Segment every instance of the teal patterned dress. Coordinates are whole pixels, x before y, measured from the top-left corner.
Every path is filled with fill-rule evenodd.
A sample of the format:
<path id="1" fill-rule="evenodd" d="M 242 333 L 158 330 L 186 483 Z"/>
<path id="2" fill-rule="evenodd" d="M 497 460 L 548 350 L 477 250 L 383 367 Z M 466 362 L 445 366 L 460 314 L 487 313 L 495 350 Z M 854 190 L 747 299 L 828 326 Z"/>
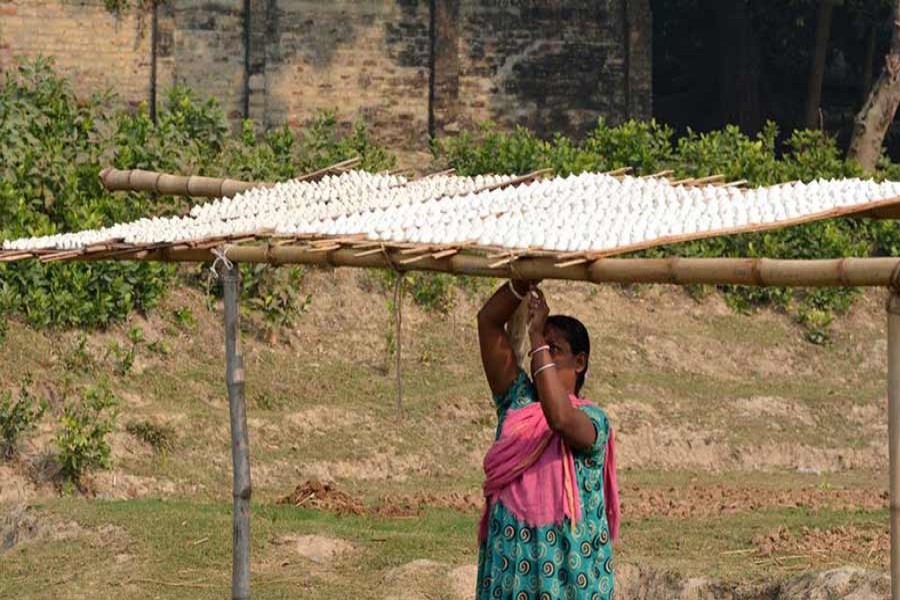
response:
<path id="1" fill-rule="evenodd" d="M 593 447 L 583 451 L 573 451 L 576 479 L 582 504 L 582 518 L 573 530 L 567 517 L 561 525 L 530 527 L 516 519 L 499 501 L 494 504 L 488 517 L 488 532 L 486 541 L 479 546 L 476 600 L 610 600 L 613 590 L 612 548 L 606 514 L 603 484 L 603 468 L 610 425 L 603 410 L 595 406 L 582 406 L 581 410 L 591 418 L 597 431 L 597 438 Z M 507 412 L 536 401 L 535 387 L 521 369 L 515 382 L 505 394 L 494 397 L 498 413 L 498 438 Z"/>

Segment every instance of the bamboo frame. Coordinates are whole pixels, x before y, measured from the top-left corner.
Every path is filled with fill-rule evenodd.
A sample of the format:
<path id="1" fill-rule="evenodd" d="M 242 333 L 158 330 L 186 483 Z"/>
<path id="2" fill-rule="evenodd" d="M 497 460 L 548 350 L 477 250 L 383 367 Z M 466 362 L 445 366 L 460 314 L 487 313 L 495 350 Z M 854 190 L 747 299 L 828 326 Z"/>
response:
<path id="1" fill-rule="evenodd" d="M 555 258 L 558 268 L 564 268 L 654 247 L 736 234 L 767 231 L 832 218 L 870 216 L 882 210 L 896 212 L 900 217 L 900 196 L 849 207 L 839 207 L 780 221 L 661 237 L 634 244 L 598 251 L 582 251 L 568 252 L 550 251 L 538 248 L 499 248 L 480 246 L 475 243 L 458 243 L 444 245 L 488 254 L 490 258 L 503 258 L 496 267 L 527 257 L 545 256 Z M 13 250 L 0 252 L 0 263 L 39 257 L 43 262 L 120 257 L 146 258 L 151 252 L 169 247 L 174 250 L 182 249 L 185 244 L 192 247 L 198 244 L 234 243 L 269 235 L 272 231 L 248 232 L 225 239 L 195 240 L 189 242 L 148 244 L 129 247 L 114 240 L 108 240 L 85 249 L 71 250 L 59 250 L 47 249 L 32 251 Z M 404 248 L 404 254 L 428 253 L 434 245 L 405 242 L 379 241 L 366 240 L 362 234 L 346 236 L 302 235 L 283 238 L 294 241 L 309 241 L 320 249 L 327 246 L 329 252 L 343 249 L 346 243 L 353 243 L 359 250 L 361 244 L 373 248 L 384 246 Z M 535 172 L 504 183 L 488 187 L 495 189 L 530 180 L 540 176 L 542 172 Z"/>
<path id="2" fill-rule="evenodd" d="M 251 245 L 237 246 L 222 244 L 227 257 L 233 261 L 251 263 L 320 265 L 325 266 L 393 269 L 440 272 L 483 277 L 569 280 L 599 283 L 724 284 L 760 286 L 833 287 L 874 287 L 891 285 L 895 268 L 900 270 L 900 258 L 887 257 L 808 260 L 788 260 L 761 258 L 685 258 L 675 257 L 656 259 L 603 258 L 563 267 L 557 266 L 556 257 L 532 256 L 510 256 L 503 260 L 462 252 L 460 248 L 426 254 L 407 264 L 401 263 L 408 256 L 400 254 L 400 249 L 386 244 L 361 252 L 356 248 L 344 247 L 323 252 L 315 248 L 292 246 Z M 157 248 L 143 251 L 136 255 L 114 257 L 123 260 L 143 260 L 173 262 L 206 262 L 215 258 L 211 248 L 191 248 L 183 249 Z M 110 260 L 105 256 L 81 255 L 76 260 Z"/>
<path id="3" fill-rule="evenodd" d="M 220 271 L 224 287 L 226 362 L 226 378 L 230 411 L 233 469 L 233 553 L 232 598 L 250 598 L 250 501 L 252 493 L 244 386 L 244 373 L 240 347 L 239 302 L 240 273 L 236 263 L 303 264 L 445 272 L 486 277 L 579 280 L 601 283 L 729 284 L 763 286 L 843 287 L 858 286 L 890 286 L 892 290 L 888 305 L 888 370 L 892 597 L 900 600 L 900 389 L 900 258 L 847 258 L 824 260 L 784 260 L 760 258 L 716 258 L 618 259 L 582 254 L 560 264 L 560 255 L 537 256 L 526 251 L 507 251 L 502 258 L 461 253 L 466 244 L 420 247 L 364 241 L 357 237 L 310 240 L 306 246 L 274 245 L 233 246 L 236 241 L 260 238 L 256 234 L 230 240 L 201 240 L 171 244 L 156 244 L 123 248 L 113 240 L 82 249 L 65 251 L 36 250 L 0 252 L 0 263 L 39 257 L 44 263 L 56 260 L 137 260 L 179 262 L 212 261 L 215 246 L 226 259 Z M 167 193 L 224 196 L 227 191 L 271 184 L 176 176 L 140 171 L 123 172 L 105 169 L 100 178 L 109 190 L 141 190 Z M 876 218 L 900 218 L 900 197 L 849 215 L 837 214 L 820 216 L 872 216 Z M 724 178 L 713 176 L 683 183 L 724 183 Z M 536 172 L 493 188 L 527 181 L 542 175 Z M 283 241 L 288 243 L 306 241 L 301 236 Z M 713 235 L 726 235 L 730 232 L 718 231 Z M 777 227 L 791 225 L 782 221 Z"/>
<path id="4" fill-rule="evenodd" d="M 224 293 L 224 323 L 226 354 L 226 383 L 228 391 L 233 469 L 233 543 L 232 598 L 236 600 L 250 600 L 250 505 L 252 490 L 250 471 L 249 441 L 246 417 L 246 407 L 244 391 L 244 372 L 240 340 L 240 272 L 237 265 L 226 261 L 219 271 Z"/>
<path id="5" fill-rule="evenodd" d="M 900 598 L 900 290 L 893 286 L 886 305 L 888 337 L 887 384 L 888 390 L 888 430 L 889 452 L 890 531 L 891 546 L 890 553 L 890 564 L 892 599 Z"/>

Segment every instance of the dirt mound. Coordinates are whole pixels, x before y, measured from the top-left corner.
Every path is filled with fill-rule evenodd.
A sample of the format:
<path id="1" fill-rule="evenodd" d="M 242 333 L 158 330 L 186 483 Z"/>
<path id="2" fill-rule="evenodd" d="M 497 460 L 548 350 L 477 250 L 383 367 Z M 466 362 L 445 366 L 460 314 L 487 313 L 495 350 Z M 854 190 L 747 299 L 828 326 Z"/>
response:
<path id="1" fill-rule="evenodd" d="M 828 529 L 802 527 L 797 534 L 783 527 L 753 538 L 752 543 L 758 555 L 764 557 L 773 556 L 777 559 L 781 555 L 789 555 L 795 558 L 816 558 L 820 563 L 822 558 L 844 556 L 850 553 L 866 555 L 886 568 L 889 564 L 890 541 L 889 531 L 883 528 L 869 529 L 854 527 L 841 526 Z"/>
<path id="2" fill-rule="evenodd" d="M 467 600 L 471 598 L 476 587 L 477 575 L 477 565 L 464 565 L 454 569 L 449 573 L 450 587 L 452 598 L 462 600 Z"/>
<path id="3" fill-rule="evenodd" d="M 318 564 L 326 564 L 335 559 L 351 552 L 355 549 L 351 543 L 341 539 L 317 535 L 283 535 L 274 541 L 275 545 L 280 546 L 289 551 L 291 555 L 298 556 Z M 280 565 L 284 566 L 289 562 L 286 558 Z"/>
<path id="4" fill-rule="evenodd" d="M 300 507 L 336 512 L 340 514 L 352 514 L 359 515 L 366 512 L 365 506 L 360 502 L 344 492 L 337 490 L 333 484 L 314 480 L 309 480 L 299 485 L 290 494 L 278 500 L 278 504 L 288 504 Z"/>
<path id="5" fill-rule="evenodd" d="M 278 504 L 285 504 L 334 512 L 340 514 L 352 514 L 357 515 L 368 514 L 387 517 L 401 517 L 418 516 L 421 503 L 413 497 L 405 496 L 387 496 L 379 503 L 374 506 L 368 507 L 345 492 L 338 490 L 334 483 L 326 483 L 316 480 L 308 480 L 302 484 L 298 485 L 291 494 L 278 500 Z"/>
<path id="6" fill-rule="evenodd" d="M 473 597 L 476 585 L 477 569 L 476 565 L 467 565 L 456 567 L 443 563 L 424 559 L 419 559 L 389 570 L 384 575 L 385 590 L 402 590 L 386 596 L 386 600 L 427 600 L 433 598 L 440 598 L 448 600 L 468 600 Z"/>
<path id="7" fill-rule="evenodd" d="M 890 580 L 887 574 L 873 572 L 851 567 L 846 567 L 820 573 L 806 575 L 795 578 L 783 584 L 776 600 L 792 600 L 796 599 L 813 600 L 829 600 L 833 598 L 841 598 L 845 600 L 886 600 L 890 598 Z"/>
<path id="8" fill-rule="evenodd" d="M 762 508 L 803 508 L 813 510 L 826 508 L 834 510 L 875 510 L 888 507 L 888 495 L 886 491 L 879 494 L 869 489 L 826 489 L 811 486 L 802 488 L 778 490 L 755 487 L 737 487 L 722 484 L 711 486 L 692 485 L 673 487 L 663 491 L 657 488 L 645 489 L 638 486 L 624 485 L 621 490 L 623 515 L 630 519 L 660 516 L 686 518 L 700 518 L 756 510 Z"/>
<path id="9" fill-rule="evenodd" d="M 645 566 L 622 565 L 616 568 L 616 600 L 657 600 L 663 598 L 670 600 L 830 600 L 835 597 L 850 600 L 887 600 L 890 596 L 890 581 L 886 574 L 848 567 L 817 573 L 802 575 L 780 583 L 734 585 L 701 578 L 683 578 L 673 573 L 654 570 Z"/>
<path id="10" fill-rule="evenodd" d="M 83 533 L 82 527 L 74 521 L 63 523 L 54 523 L 38 514 L 31 506 L 21 505 L 12 509 L 0 522 L 0 555 L 19 544 L 35 540 L 42 540 L 47 539 L 55 541 L 69 539 L 79 536 Z"/>
<path id="11" fill-rule="evenodd" d="M 469 512 L 482 509 L 484 505 L 484 497 L 478 492 L 452 492 L 440 493 L 418 492 L 411 495 L 389 495 L 384 497 L 383 504 L 398 507 L 406 506 L 415 507 L 449 508 L 463 512 Z"/>
<path id="12" fill-rule="evenodd" d="M 115 525 L 107 525 L 97 528 L 86 529 L 74 521 L 63 521 L 51 515 L 40 513 L 29 505 L 19 505 L 8 511 L 0 520 L 0 555 L 21 544 L 37 541 L 48 541 L 52 542 L 71 539 L 86 535 L 91 537 L 98 544 L 105 546 L 112 544 L 122 545 L 127 541 L 128 533 L 123 529 Z"/>

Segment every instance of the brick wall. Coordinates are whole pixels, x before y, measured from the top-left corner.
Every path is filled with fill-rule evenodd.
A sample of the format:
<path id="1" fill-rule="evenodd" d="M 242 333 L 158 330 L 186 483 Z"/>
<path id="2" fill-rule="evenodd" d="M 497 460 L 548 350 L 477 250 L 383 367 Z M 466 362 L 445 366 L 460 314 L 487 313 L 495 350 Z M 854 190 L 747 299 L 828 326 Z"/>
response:
<path id="1" fill-rule="evenodd" d="M 616 122 L 629 116 L 646 117 L 650 112 L 635 111 L 629 106 L 627 5 L 636 3 L 623 0 L 595 0 L 579 2 L 494 0 L 463 2 L 460 12 L 459 43 L 459 117 L 463 126 L 490 118 L 504 126 L 524 125 L 546 135 L 558 131 L 577 135 L 593 125 L 600 115 Z M 649 57 L 649 47 L 645 57 L 635 56 L 636 60 Z"/>
<path id="2" fill-rule="evenodd" d="M 64 2 L 57 0 L 0 0 L 0 71 L 9 68 L 17 57 L 53 56 L 59 68 L 71 75 L 75 91 L 83 96 L 99 88 L 113 87 L 124 100 L 132 104 L 148 100 L 151 58 L 150 45 L 150 20 L 145 14 L 132 11 L 118 17 L 107 12 L 102 1 Z"/>
<path id="3" fill-rule="evenodd" d="M 266 51 L 265 79 L 267 123 L 299 122 L 321 109 L 336 108 L 340 117 L 347 122 L 361 116 L 388 143 L 404 147 L 421 146 L 427 133 L 430 41 L 429 34 L 429 5 L 424 2 L 363 2 L 336 0 L 330 2 L 280 1 L 274 9 Z"/>
<path id="4" fill-rule="evenodd" d="M 334 109 L 344 124 L 363 118 L 383 142 L 405 149 L 424 149 L 429 131 L 439 136 L 490 118 L 506 128 L 520 123 L 543 133 L 559 131 L 578 135 L 590 127 L 600 115 L 616 122 L 630 116 L 650 117 L 650 17 L 648 0 L 433 0 L 429 2 L 412 0 L 248 0 L 249 20 L 245 14 L 245 0 L 169 0 L 157 8 L 155 66 L 159 102 L 166 88 L 178 80 L 218 99 L 234 123 L 247 114 L 263 126 L 302 122 L 322 109 Z M 131 105 L 152 98 L 153 36 L 152 9 L 130 9 L 117 16 L 109 13 L 101 0 L 0 0 L 0 69 L 9 68 L 16 56 L 56 55 L 58 65 L 73 76 L 79 94 L 109 86 Z"/>

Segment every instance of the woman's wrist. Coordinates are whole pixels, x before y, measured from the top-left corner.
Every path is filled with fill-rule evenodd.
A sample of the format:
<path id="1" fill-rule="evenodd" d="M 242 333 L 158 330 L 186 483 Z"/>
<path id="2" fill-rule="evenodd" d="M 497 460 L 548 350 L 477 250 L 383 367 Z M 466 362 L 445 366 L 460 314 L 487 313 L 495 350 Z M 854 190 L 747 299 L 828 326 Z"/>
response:
<path id="1" fill-rule="evenodd" d="M 521 301 L 525 299 L 525 297 L 529 290 L 529 286 L 528 286 L 526 281 L 522 280 L 514 280 L 510 279 L 508 283 L 509 288 L 515 297 Z M 525 287 L 524 292 L 522 289 L 523 285 L 521 284 L 525 284 L 524 287 Z"/>
<path id="2" fill-rule="evenodd" d="M 532 350 L 540 347 L 546 345 L 546 341 L 544 336 L 542 332 L 536 332 L 534 333 L 530 333 L 530 341 Z"/>

